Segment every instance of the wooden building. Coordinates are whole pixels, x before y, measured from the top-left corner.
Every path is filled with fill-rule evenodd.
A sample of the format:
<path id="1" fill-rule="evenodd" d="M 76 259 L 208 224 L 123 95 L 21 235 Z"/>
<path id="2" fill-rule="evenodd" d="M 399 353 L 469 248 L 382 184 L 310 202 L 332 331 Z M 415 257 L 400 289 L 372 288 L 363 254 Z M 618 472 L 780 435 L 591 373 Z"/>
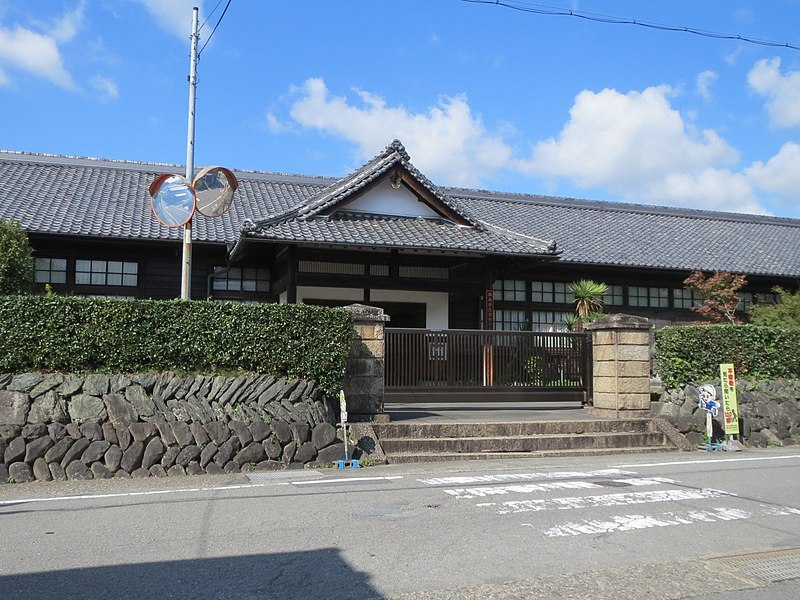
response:
<path id="1" fill-rule="evenodd" d="M 391 317 L 389 325 L 435 329 L 559 329 L 563 315 L 574 311 L 567 285 L 583 277 L 607 283 L 610 289 L 605 299 L 608 310 L 649 317 L 659 324 L 695 320 L 690 308 L 697 301 L 681 284 L 692 270 L 741 272 L 749 279 L 740 308 L 744 311 L 753 302 L 774 300 L 773 287 L 779 285 L 794 289 L 800 274 L 800 220 L 440 187 L 415 168 L 397 140 L 355 172 L 342 179 L 259 172 L 234 171 L 240 183 L 231 210 L 219 218 L 194 217 L 191 298 L 256 302 L 299 302 L 332 305 L 360 303 L 383 307 Z M 0 218 L 18 221 L 28 233 L 36 258 L 36 286 L 50 284 L 57 293 L 138 298 L 174 298 L 180 296 L 181 230 L 162 226 L 151 213 L 148 186 L 160 173 L 181 173 L 180 166 L 5 152 L 0 152 Z"/>

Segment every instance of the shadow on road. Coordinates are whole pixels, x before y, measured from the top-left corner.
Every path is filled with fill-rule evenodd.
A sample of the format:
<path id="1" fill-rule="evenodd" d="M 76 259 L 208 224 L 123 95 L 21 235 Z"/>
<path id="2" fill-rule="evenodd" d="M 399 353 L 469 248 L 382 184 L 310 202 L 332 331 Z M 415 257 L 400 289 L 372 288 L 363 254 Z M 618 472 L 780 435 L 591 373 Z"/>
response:
<path id="1" fill-rule="evenodd" d="M 0 576 L 0 595 L 4 600 L 81 598 L 90 600 L 170 598 L 181 599 L 306 599 L 311 598 L 348 599 L 362 599 L 383 598 L 370 584 L 368 574 L 352 568 L 335 547 L 320 550 L 119 565 L 57 570 L 36 573 Z"/>

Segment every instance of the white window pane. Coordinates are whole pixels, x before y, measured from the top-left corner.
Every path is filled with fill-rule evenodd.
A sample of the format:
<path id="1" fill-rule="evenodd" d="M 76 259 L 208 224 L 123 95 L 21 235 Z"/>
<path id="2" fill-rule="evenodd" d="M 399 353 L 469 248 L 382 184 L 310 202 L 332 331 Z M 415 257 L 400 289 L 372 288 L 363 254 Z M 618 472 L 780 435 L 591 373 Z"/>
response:
<path id="1" fill-rule="evenodd" d="M 91 262 L 87 260 L 76 260 L 76 271 L 81 272 L 91 272 Z"/>
<path id="2" fill-rule="evenodd" d="M 75 277 L 75 283 L 79 285 L 89 285 L 91 282 L 91 277 L 89 273 L 81 272 L 76 272 Z"/>
<path id="3" fill-rule="evenodd" d="M 56 271 L 56 272 L 51 273 L 50 283 L 65 284 L 66 282 L 66 271 Z"/>
<path id="4" fill-rule="evenodd" d="M 108 273 L 122 273 L 122 261 L 109 261 L 107 268 Z"/>
<path id="5" fill-rule="evenodd" d="M 67 267 L 67 260 L 62 258 L 55 258 L 51 260 L 51 269 L 54 271 L 66 271 Z"/>
<path id="6" fill-rule="evenodd" d="M 106 273 L 106 261 L 98 260 L 91 260 L 91 271 L 94 273 Z"/>
<path id="7" fill-rule="evenodd" d="M 135 275 L 126 274 L 122 276 L 122 285 L 131 287 L 135 287 L 137 284 L 137 276 Z"/>
<path id="8" fill-rule="evenodd" d="M 242 281 L 242 291 L 256 291 L 256 282 L 253 280 L 246 280 Z"/>
<path id="9" fill-rule="evenodd" d="M 118 286 L 122 284 L 122 275 L 118 273 L 109 273 L 107 277 L 107 285 L 114 286 Z"/>
<path id="10" fill-rule="evenodd" d="M 132 262 L 124 262 L 123 265 L 123 271 L 125 274 L 129 274 L 138 275 L 138 263 Z"/>
<path id="11" fill-rule="evenodd" d="M 213 289 L 218 291 L 222 290 L 223 291 L 227 289 L 227 281 L 225 280 L 216 279 L 214 280 L 213 281 Z"/>
<path id="12" fill-rule="evenodd" d="M 34 281 L 37 283 L 47 283 L 50 281 L 49 272 L 45 271 L 35 271 L 35 277 Z"/>
<path id="13" fill-rule="evenodd" d="M 106 285 L 106 275 L 103 271 L 103 273 L 91 273 L 91 281 L 92 285 Z"/>

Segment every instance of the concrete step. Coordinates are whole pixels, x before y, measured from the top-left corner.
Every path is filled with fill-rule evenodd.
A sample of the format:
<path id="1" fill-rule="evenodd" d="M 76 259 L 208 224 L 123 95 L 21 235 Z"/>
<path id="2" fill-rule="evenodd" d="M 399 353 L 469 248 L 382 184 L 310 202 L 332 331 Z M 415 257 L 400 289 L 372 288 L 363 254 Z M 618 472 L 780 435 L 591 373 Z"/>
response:
<path id="1" fill-rule="evenodd" d="M 376 434 L 380 439 L 387 438 L 447 438 L 520 436 L 541 435 L 579 435 L 591 433 L 612 433 L 616 432 L 637 433 L 658 431 L 649 419 L 596 420 L 539 421 L 535 422 L 500 422 L 490 423 L 478 422 L 456 423 L 417 423 L 409 422 L 372 424 Z"/>
<path id="2" fill-rule="evenodd" d="M 401 454 L 429 454 L 436 453 L 449 454 L 534 452 L 566 450 L 663 446 L 668 442 L 663 433 L 657 432 L 632 433 L 622 432 L 618 433 L 597 433 L 574 435 L 554 435 L 484 436 L 449 438 L 379 438 L 384 452 L 388 455 Z"/>
<path id="3" fill-rule="evenodd" d="M 578 456 L 598 454 L 669 451 L 677 448 L 653 420 L 645 419 L 612 420 L 591 419 L 581 420 L 482 423 L 478 422 L 456 423 L 426 423 L 404 422 L 371 425 L 388 463 L 403 463 L 495 458 Z"/>
<path id="4" fill-rule="evenodd" d="M 557 450 L 529 452 L 495 453 L 491 452 L 469 453 L 404 453 L 387 455 L 387 463 L 392 464 L 400 464 L 447 461 L 500 459 L 519 458 L 539 458 L 595 456 L 627 454 L 650 453 L 669 451 L 675 449 L 665 446 L 647 447 L 609 448 L 572 450 Z"/>

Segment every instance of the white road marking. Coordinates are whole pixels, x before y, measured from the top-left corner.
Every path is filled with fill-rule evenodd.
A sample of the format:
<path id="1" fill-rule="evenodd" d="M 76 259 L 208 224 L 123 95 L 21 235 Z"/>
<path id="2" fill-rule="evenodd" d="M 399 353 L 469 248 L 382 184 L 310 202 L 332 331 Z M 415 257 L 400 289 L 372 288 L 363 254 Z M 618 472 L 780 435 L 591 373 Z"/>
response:
<path id="1" fill-rule="evenodd" d="M 770 460 L 778 460 L 799 459 L 800 455 L 789 455 L 787 456 L 744 457 L 738 458 L 713 459 L 686 461 L 680 461 L 653 463 L 627 464 L 621 465 L 615 465 L 614 468 L 652 467 L 683 465 L 708 464 L 712 464 L 734 462 L 765 461 Z"/>
<path id="2" fill-rule="evenodd" d="M 375 476 L 373 477 L 351 477 L 339 479 L 325 479 L 319 480 L 297 481 L 291 482 L 292 485 L 308 485 L 331 484 L 354 483 L 378 481 L 391 481 L 404 478 L 401 476 Z"/>
<path id="3" fill-rule="evenodd" d="M 513 493 L 529 494 L 536 492 L 569 489 L 594 489 L 604 487 L 602 483 L 582 481 L 556 481 L 550 482 L 523 484 L 514 484 L 499 486 L 445 489 L 444 493 L 463 499 L 470 499 L 496 495 L 505 495 Z M 632 478 L 611 480 L 612 482 L 634 486 L 642 486 L 668 484 L 676 484 L 677 482 L 670 479 L 654 477 L 655 478 Z"/>
<path id="4" fill-rule="evenodd" d="M 102 499 L 181 494 L 238 490 L 279 486 L 355 482 L 402 479 L 402 476 L 390 476 L 388 477 L 353 477 L 336 479 L 309 481 L 275 482 L 202 487 L 144 491 L 78 495 L 0 500 L 0 506 L 27 503 L 37 503 Z"/>
<path id="5" fill-rule="evenodd" d="M 567 471 L 561 472 L 543 472 L 485 475 L 463 476 L 452 476 L 417 480 L 421 483 L 431 485 L 467 485 L 475 483 L 503 483 L 521 481 L 532 481 L 554 479 L 570 479 L 620 476 L 629 475 L 635 475 L 635 473 L 618 469 L 604 469 L 584 472 Z"/>
<path id="6" fill-rule="evenodd" d="M 498 503 L 482 503 L 475 505 L 479 507 L 495 508 L 498 514 L 513 514 L 527 512 L 536 512 L 548 510 L 584 509 L 591 508 L 634 505 L 652 503 L 707 499 L 733 495 L 723 491 L 711 489 L 699 490 L 673 490 L 638 492 L 576 497 L 564 497 L 560 498 L 513 501 Z"/>
<path id="7" fill-rule="evenodd" d="M 542 532 L 546 537 L 561 537 L 603 533 L 631 531 L 633 530 L 701 523 L 709 523 L 749 519 L 755 516 L 780 516 L 794 514 L 800 514 L 800 510 L 787 507 L 763 507 L 756 513 L 739 509 L 720 507 L 709 510 L 696 510 L 683 513 L 669 512 L 658 515 L 623 515 L 615 516 L 608 520 L 587 520 L 572 522 L 547 529 Z M 535 524 L 523 524 L 527 526 L 536 528 Z"/>
<path id="8" fill-rule="evenodd" d="M 100 499 L 177 494 L 193 493 L 215 491 L 223 491 L 256 488 L 279 485 L 289 485 L 289 482 L 279 482 L 277 483 L 261 483 L 208 487 L 184 488 L 165 490 L 157 490 L 134 492 L 77 495 L 37 498 L 25 498 L 5 500 L 0 500 L 0 505 L 6 505 L 23 503 L 46 502 Z"/>

